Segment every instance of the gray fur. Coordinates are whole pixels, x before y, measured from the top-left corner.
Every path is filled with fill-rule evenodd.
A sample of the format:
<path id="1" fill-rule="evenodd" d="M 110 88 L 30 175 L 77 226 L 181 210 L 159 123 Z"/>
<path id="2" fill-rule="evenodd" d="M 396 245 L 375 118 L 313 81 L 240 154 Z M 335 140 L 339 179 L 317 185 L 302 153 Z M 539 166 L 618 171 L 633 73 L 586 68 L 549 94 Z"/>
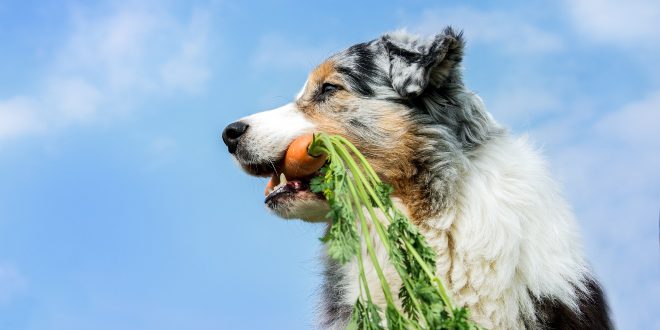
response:
<path id="1" fill-rule="evenodd" d="M 321 293 L 323 298 L 318 309 L 318 323 L 320 328 L 325 329 L 344 329 L 350 318 L 353 310 L 353 306 L 345 303 L 344 295 L 346 289 L 340 284 L 344 282 L 344 275 L 340 268 L 340 264 L 324 255 L 324 282 L 321 289 Z"/>

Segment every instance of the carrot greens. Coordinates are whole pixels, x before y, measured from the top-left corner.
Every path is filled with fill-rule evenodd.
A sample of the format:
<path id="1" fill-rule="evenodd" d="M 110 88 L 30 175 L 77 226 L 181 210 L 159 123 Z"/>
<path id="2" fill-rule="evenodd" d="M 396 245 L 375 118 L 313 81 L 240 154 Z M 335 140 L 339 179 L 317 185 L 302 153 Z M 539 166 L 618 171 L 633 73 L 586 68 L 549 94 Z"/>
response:
<path id="1" fill-rule="evenodd" d="M 326 154 L 329 160 L 321 170 L 321 175 L 311 180 L 311 190 L 323 194 L 328 201 L 330 209 L 328 217 L 333 222 L 327 233 L 321 240 L 326 244 L 329 257 L 342 264 L 358 259 L 360 295 L 355 303 L 348 329 L 477 329 L 476 325 L 469 320 L 467 309 L 453 305 L 441 281 L 435 274 L 435 253 L 415 225 L 399 210 L 394 206 L 391 199 L 392 187 L 382 181 L 364 157 L 353 144 L 341 136 L 316 133 L 308 149 L 310 156 Z M 374 248 L 375 239 L 369 234 L 371 228 L 387 253 L 389 261 L 400 277 L 402 283 L 400 288 L 391 288 L 385 277 Z M 369 287 L 366 277 L 363 248 L 380 282 L 380 288 Z M 381 290 L 386 301 L 385 312 L 372 300 L 373 290 Z M 400 308 L 395 304 L 395 295 L 399 298 Z"/>

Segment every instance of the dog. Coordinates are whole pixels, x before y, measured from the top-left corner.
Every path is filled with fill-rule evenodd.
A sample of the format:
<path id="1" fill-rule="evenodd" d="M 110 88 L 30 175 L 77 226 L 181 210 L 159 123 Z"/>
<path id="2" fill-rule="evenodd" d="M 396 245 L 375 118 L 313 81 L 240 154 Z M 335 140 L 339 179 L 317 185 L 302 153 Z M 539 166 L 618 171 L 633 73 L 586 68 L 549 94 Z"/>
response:
<path id="1" fill-rule="evenodd" d="M 312 71 L 302 89 L 292 102 L 276 109 L 255 114 L 228 125 L 221 135 L 229 151 L 248 174 L 272 177 L 266 192 L 266 207 L 281 218 L 329 223 L 327 202 L 321 196 L 310 191 L 309 178 L 279 178 L 277 174 L 288 146 L 296 137 L 318 131 L 341 135 L 357 146 L 384 181 L 393 186 L 395 204 L 417 225 L 437 254 L 436 274 L 443 280 L 455 304 L 469 309 L 471 319 L 485 329 L 612 329 L 604 294 L 583 254 L 573 214 L 547 170 L 544 160 L 525 138 L 513 138 L 486 110 L 481 98 L 464 86 L 461 66 L 465 45 L 463 34 L 449 27 L 433 37 L 424 38 L 402 31 L 386 34 L 374 40 L 352 46 L 330 57 Z M 324 278 L 318 321 L 322 329 L 341 329 L 346 326 L 359 293 L 356 261 L 341 265 L 324 255 Z M 390 285 L 395 288 L 401 283 L 391 264 L 383 269 Z M 367 269 L 369 286 L 379 287 L 378 277 Z M 385 299 L 372 289 L 373 299 L 384 307 Z M 379 248 L 381 264 L 387 260 L 384 249 Z"/>

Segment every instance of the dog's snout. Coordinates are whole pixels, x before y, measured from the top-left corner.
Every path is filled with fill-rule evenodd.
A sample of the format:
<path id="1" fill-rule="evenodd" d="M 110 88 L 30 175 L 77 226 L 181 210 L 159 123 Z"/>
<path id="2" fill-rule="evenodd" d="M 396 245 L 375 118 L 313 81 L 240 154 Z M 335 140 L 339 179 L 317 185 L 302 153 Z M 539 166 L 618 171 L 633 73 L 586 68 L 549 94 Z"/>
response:
<path id="1" fill-rule="evenodd" d="M 229 152 L 233 154 L 235 152 L 239 142 L 240 137 L 247 131 L 249 125 L 239 121 L 230 124 L 225 128 L 222 134 L 222 138 L 224 142 L 227 146 Z"/>

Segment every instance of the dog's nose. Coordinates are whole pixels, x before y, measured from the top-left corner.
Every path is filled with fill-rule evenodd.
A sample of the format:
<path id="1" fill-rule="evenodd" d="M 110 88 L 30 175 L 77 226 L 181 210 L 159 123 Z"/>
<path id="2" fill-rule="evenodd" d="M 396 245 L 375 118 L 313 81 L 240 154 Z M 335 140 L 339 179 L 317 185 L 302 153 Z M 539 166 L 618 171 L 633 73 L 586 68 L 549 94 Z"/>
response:
<path id="1" fill-rule="evenodd" d="M 222 134 L 222 138 L 225 144 L 227 145 L 229 153 L 233 154 L 236 150 L 237 146 L 239 142 L 239 138 L 245 133 L 249 126 L 249 125 L 239 121 L 240 122 L 235 122 L 228 125 L 224 130 Z"/>

